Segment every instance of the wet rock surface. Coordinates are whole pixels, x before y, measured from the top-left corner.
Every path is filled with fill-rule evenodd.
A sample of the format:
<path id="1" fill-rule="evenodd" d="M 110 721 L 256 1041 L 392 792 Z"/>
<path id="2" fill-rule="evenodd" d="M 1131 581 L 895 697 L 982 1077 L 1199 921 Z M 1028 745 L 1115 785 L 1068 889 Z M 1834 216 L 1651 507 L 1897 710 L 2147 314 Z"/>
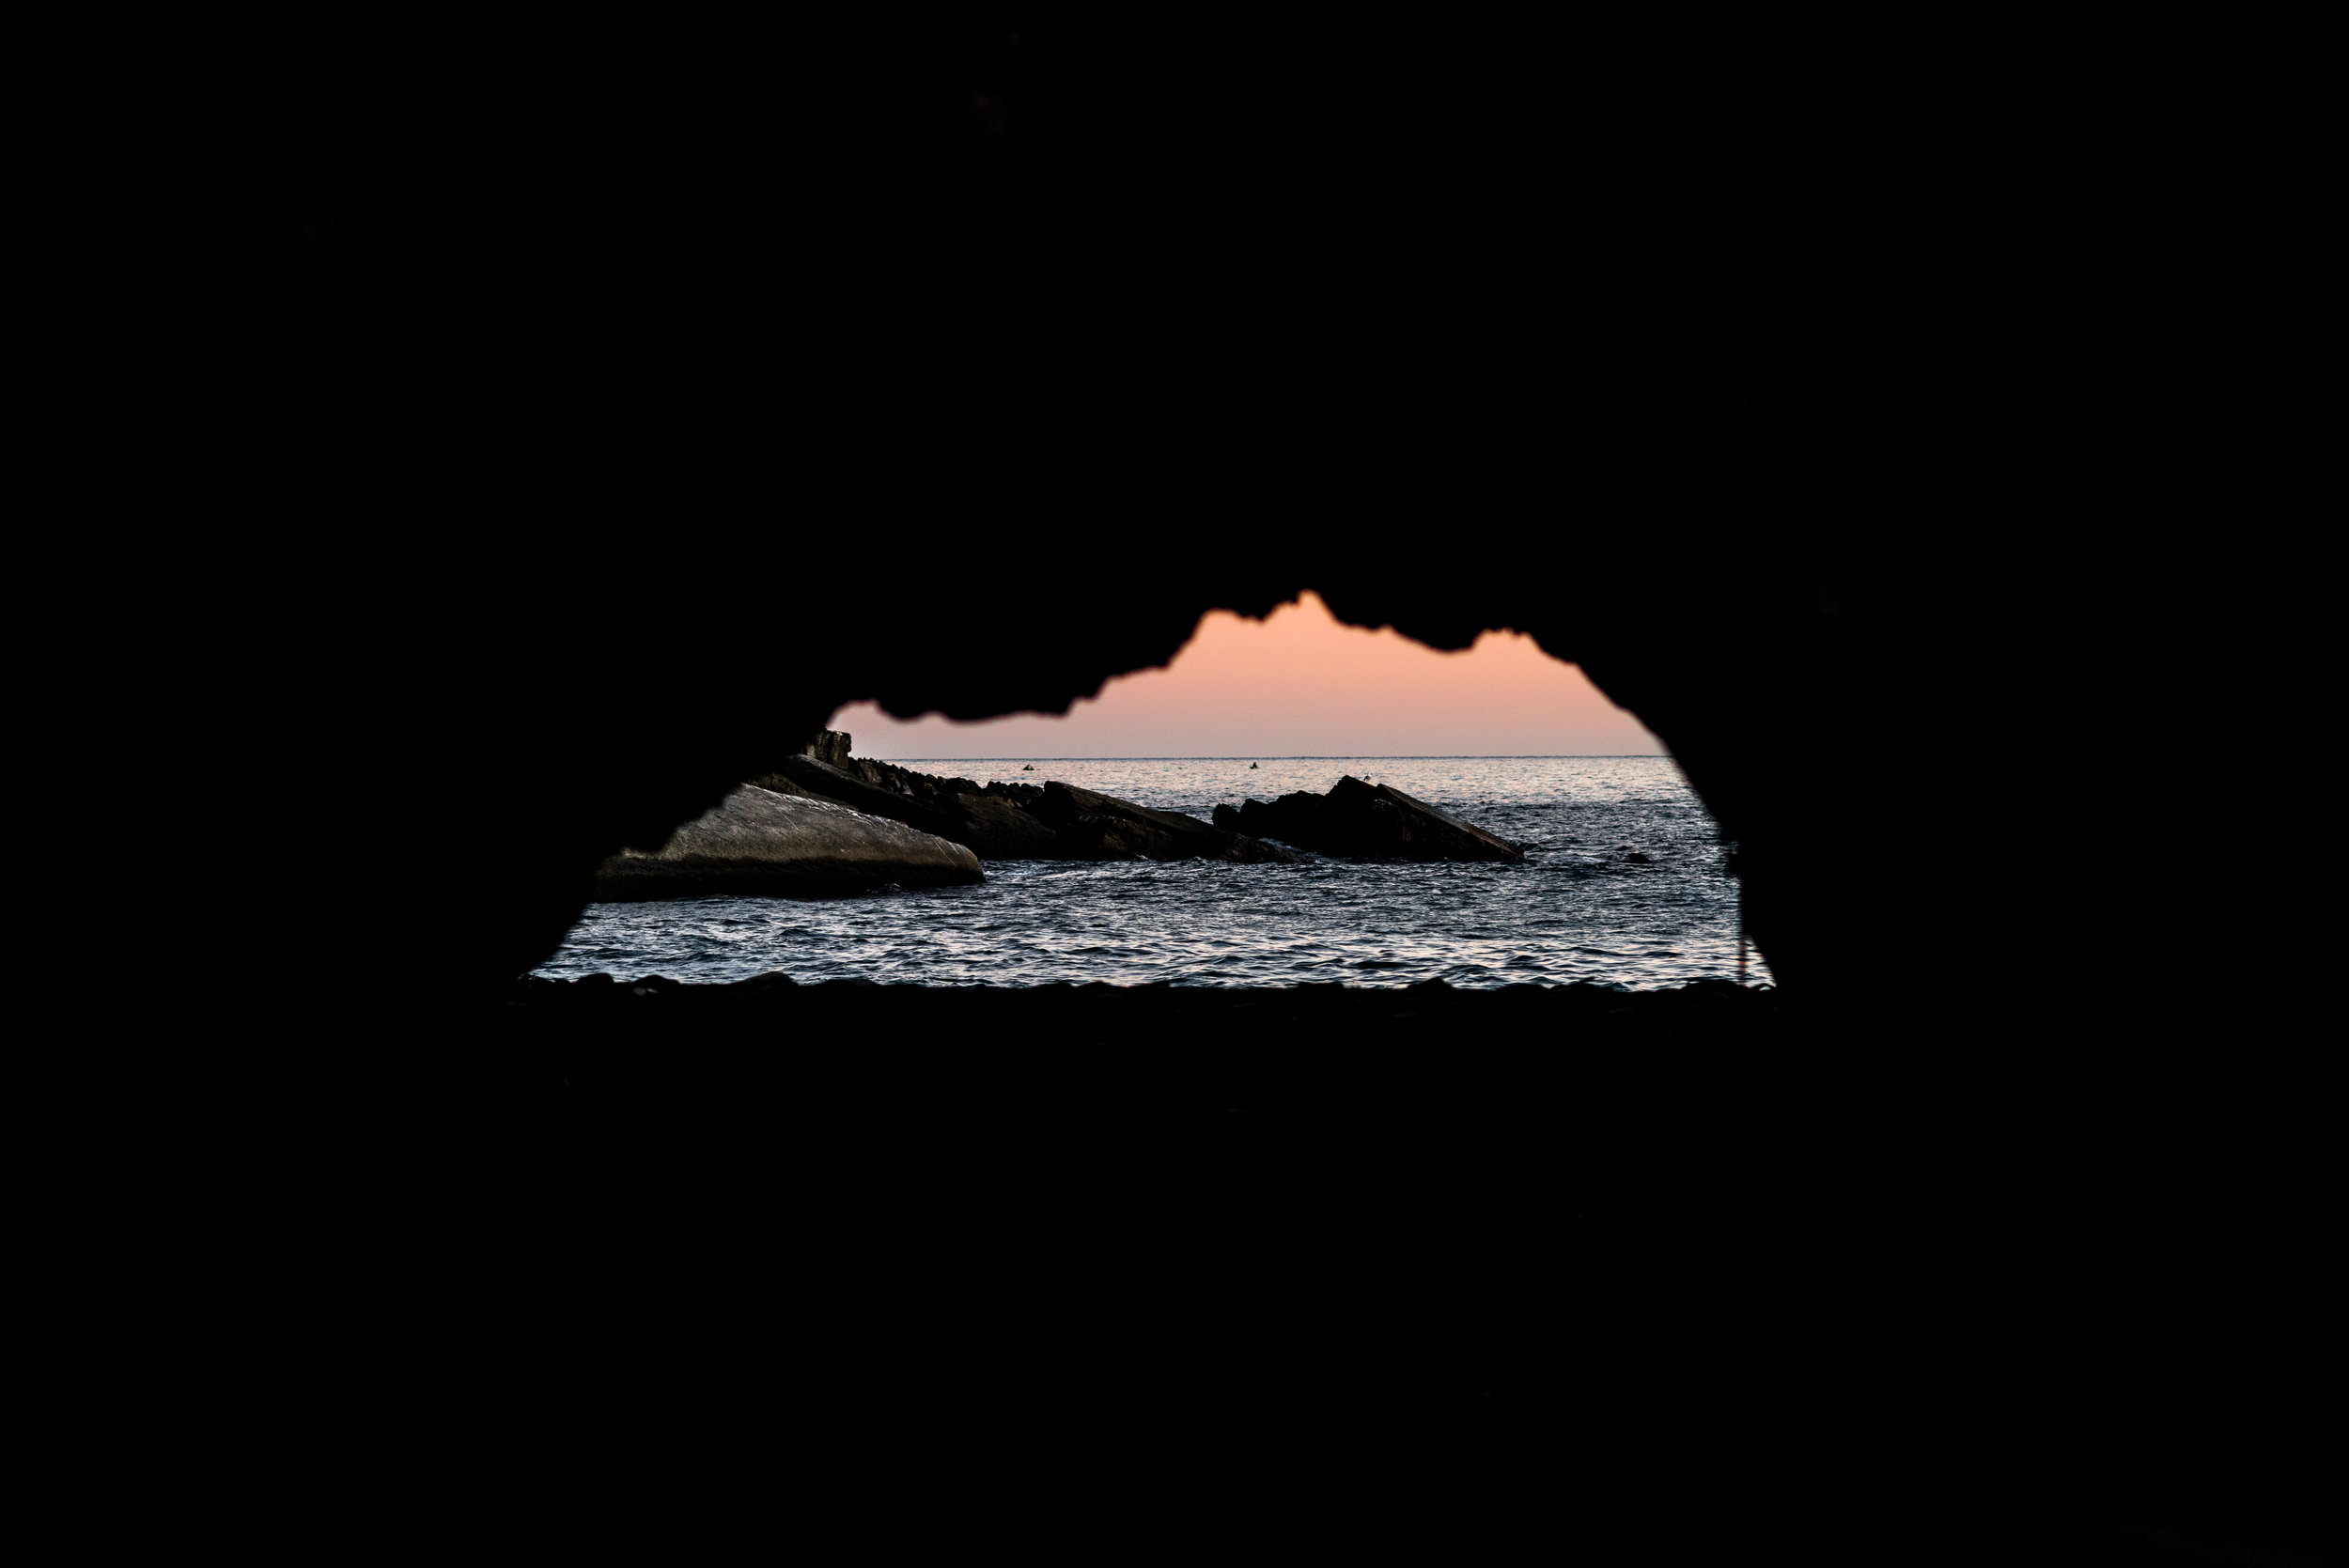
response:
<path id="1" fill-rule="evenodd" d="M 718 807 L 674 831 L 667 844 L 652 851 L 628 849 L 608 859 L 595 875 L 596 897 L 607 901 L 660 900 L 723 894 L 828 898 L 893 884 L 905 888 L 931 887 L 983 880 L 979 860 L 967 846 L 883 817 L 866 815 L 826 800 L 796 798 L 748 784 L 732 792 Z"/>
<path id="2" fill-rule="evenodd" d="M 1398 789 L 1346 775 L 1324 794 L 1290 793 L 1269 802 L 1250 799 L 1237 809 L 1219 805 L 1214 814 L 1216 826 L 1324 854 L 1361 858 L 1428 861 L 1503 861 L 1523 859 L 1523 850 L 1491 833 Z"/>

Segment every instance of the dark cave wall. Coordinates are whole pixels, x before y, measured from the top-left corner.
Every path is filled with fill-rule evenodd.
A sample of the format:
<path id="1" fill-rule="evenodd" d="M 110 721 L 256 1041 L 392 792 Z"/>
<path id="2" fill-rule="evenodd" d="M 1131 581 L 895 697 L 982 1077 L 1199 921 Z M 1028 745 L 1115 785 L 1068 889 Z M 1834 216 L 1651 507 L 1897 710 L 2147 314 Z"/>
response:
<path id="1" fill-rule="evenodd" d="M 964 717 L 1065 705 L 1116 673 L 1165 660 L 1206 608 L 1258 613 L 1311 585 L 1344 617 L 1456 647 L 1491 625 L 1531 631 L 1662 735 L 1744 855 L 1753 929 L 1790 988 L 1851 995 L 1888 987 L 1929 947 L 2061 986 L 2131 961 L 2149 908 L 2302 910 L 2310 893 L 2268 853 L 2176 855 L 2173 749 L 2206 732 L 2270 745 L 2285 785 L 2244 805 L 2244 844 L 2289 844 L 2336 799 L 2310 736 L 2330 677 L 2306 533 L 2333 486 L 2318 460 L 2336 108 L 2334 9 L 2284 5 L 2175 23 L 1906 15 L 1865 26 L 1750 16 L 1471 26 L 1361 9 L 1319 20 L 1103 18 L 1053 8 L 938 8 L 730 33 L 582 22 L 531 33 L 322 22 L 202 81 L 236 129 L 156 144 L 148 172 L 185 232 L 225 257 L 234 357 L 261 389 L 252 418 L 208 460 L 311 540 L 304 582 L 366 753 L 402 777 L 397 861 L 499 832 L 461 913 L 438 913 L 463 973 L 499 979 L 558 941 L 598 858 L 692 815 L 853 698 Z M 365 952 L 367 921 L 413 918 L 397 893 L 334 939 Z M 2197 917 L 2202 941 L 2257 946 L 2243 922 Z M 151 51 L 221 44 L 148 25 Z"/>
<path id="2" fill-rule="evenodd" d="M 706 1348 L 711 1393 L 740 1403 L 731 1347 L 777 1327 L 734 1265 L 775 1254 L 848 1328 L 809 1351 L 853 1379 L 852 1418 L 920 1428 L 957 1384 L 879 1397 L 855 1345 L 901 1370 L 908 1342 L 1028 1381 L 1003 1341 L 934 1332 L 990 1294 L 1090 1389 L 1150 1337 L 1095 1360 L 1056 1332 L 1112 1234 L 1137 1234 L 1159 1298 L 1165 1237 L 1128 1200 L 1171 1182 L 1174 1220 L 1224 1231 L 1197 1177 L 1251 1121 L 1198 1064 L 1202 1036 L 1256 1080 L 1262 1022 L 1198 1024 L 1135 992 L 763 996 L 695 988 L 698 1031 L 616 987 L 563 993 L 612 1011 L 604 1039 L 505 984 L 560 941 L 612 848 L 659 840 L 858 697 L 907 713 L 1051 709 L 1174 652 L 1208 607 L 1259 613 L 1310 585 L 1344 617 L 1454 647 L 1496 625 L 1531 632 L 1662 735 L 1743 855 L 1749 918 L 1786 990 L 1741 1002 L 1786 1022 L 1705 1089 L 1634 1017 L 1563 1022 L 1587 995 L 1486 996 L 1462 1014 L 1521 1024 L 1393 1027 L 1414 1076 L 1382 1076 L 1348 1020 L 1389 1006 L 1364 992 L 1268 997 L 1337 1138 L 1274 1132 L 1275 1164 L 1222 1164 L 1232 1216 L 1310 1275 L 1309 1233 L 1353 1225 L 1397 1332 L 1369 1361 L 1441 1365 L 1453 1349 L 1563 1343 L 1526 1281 L 1575 1188 L 1483 1170 L 1570 1161 L 1638 1203 L 1599 1355 L 1712 1452 L 1681 1468 L 1601 1423 L 1643 1543 L 1692 1521 L 1750 1532 L 1739 1498 L 1898 1524 L 1844 1558 L 1959 1560 L 1944 1527 L 2120 1489 L 2172 1521 L 2280 1494 L 2286 1521 L 2336 1514 L 2295 1419 L 2337 1380 L 2305 1236 L 2329 1233 L 2322 1039 L 2292 1012 L 2329 954 L 2337 437 L 2338 7 L 2087 16 L 1906 8 L 1867 23 L 1695 11 L 1487 22 L 1373 5 L 1304 17 L 926 5 L 710 24 L 577 12 L 544 25 L 346 8 L 295 23 L 125 12 L 84 131 L 119 153 L 94 205 L 117 213 L 93 337 L 109 493 L 170 564 L 162 594 L 112 598 L 139 541 L 101 565 L 89 641 L 143 640 L 101 718 L 186 775 L 139 804 L 218 848 L 242 908 L 197 908 L 199 985 L 152 986 L 177 1011 L 130 1061 L 97 1038 L 96 1162 L 123 1202 L 88 1234 L 136 1270 L 118 1339 L 222 1380 L 163 1423 L 259 1475 L 214 1416 L 265 1410 L 272 1374 L 312 1462 L 412 1446 L 377 1477 L 412 1514 L 468 1440 L 506 1445 L 516 1364 L 552 1361 L 539 1429 L 604 1455 L 620 1487 L 569 1499 L 599 1529 L 650 1453 L 712 1455 L 723 1492 L 764 1452 L 610 1397 Z M 1590 1408 L 1579 1372 L 1492 1450 L 1404 1406 L 1392 1474 L 1419 1488 L 1411 1454 L 1486 1452 L 1546 1500 L 1559 1411 Z M 1244 1315 L 1237 1343 L 1265 1388 L 1218 1419 L 1350 1453 L 1343 1405 L 1299 1427 L 1283 1339 Z M 1148 1013 L 1173 1064 L 1108 1112 L 1095 1041 Z M 901 1507 L 963 1455 L 907 1470 L 826 1431 L 824 1448 Z M 1102 1217 L 1006 1253 L 999 1219 L 1075 1195 Z M 1775 1387 L 1846 1428 L 1824 1449 L 1785 1443 Z M 843 1244 L 746 1249 L 784 1204 Z M 2053 1491 L 2017 1499 L 2011 1460 L 2050 1455 Z M 225 1009 L 226 1052 L 188 1045 L 201 1001 Z M 1407 1110 L 1389 1133 L 1355 1115 L 1365 1082 Z M 881 1235 L 912 1273 L 870 1272 L 852 1234 Z M 1642 1341 L 1695 1403 L 1653 1400 Z M 1183 1139 L 1128 1136 L 1192 1098 Z M 1193 1281 L 1257 1302 L 1260 1273 Z M 972 1441 L 1003 1447 L 991 1396 Z"/>

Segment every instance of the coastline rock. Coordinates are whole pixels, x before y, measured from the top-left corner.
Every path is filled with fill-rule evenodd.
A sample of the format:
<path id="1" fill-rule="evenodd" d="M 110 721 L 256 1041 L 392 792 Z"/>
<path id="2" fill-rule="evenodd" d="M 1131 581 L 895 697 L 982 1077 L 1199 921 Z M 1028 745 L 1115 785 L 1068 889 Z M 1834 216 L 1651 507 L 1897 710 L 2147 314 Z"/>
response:
<path id="1" fill-rule="evenodd" d="M 776 779 L 813 798 L 832 801 L 865 815 L 897 821 L 925 832 L 959 841 L 954 831 L 958 825 L 955 815 L 915 796 L 910 789 L 892 788 L 890 783 L 804 754 L 786 758 L 778 772 L 753 782 L 759 787 L 774 788 Z"/>
<path id="2" fill-rule="evenodd" d="M 1057 851 L 1054 829 L 1032 816 L 1017 800 L 994 795 L 966 779 L 939 779 L 863 759 L 853 770 L 807 754 L 786 759 L 782 771 L 754 782 L 760 786 L 835 802 L 868 815 L 885 818 L 967 847 L 984 860 L 1069 858 Z"/>
<path id="3" fill-rule="evenodd" d="M 784 773 L 770 773 L 746 782 L 747 786 L 761 788 L 785 797 L 801 800 L 821 800 L 826 798 L 806 789 Z"/>
<path id="4" fill-rule="evenodd" d="M 791 797 L 745 784 L 703 816 L 676 830 L 665 846 L 655 851 L 626 849 L 603 862 L 595 877 L 595 897 L 608 902 L 734 895 L 817 898 L 854 893 L 893 883 L 907 889 L 983 881 L 978 857 L 964 846 L 828 801 Z"/>
<path id="5" fill-rule="evenodd" d="M 1217 826 L 1262 839 L 1268 838 L 1319 853 L 1355 858 L 1470 862 L 1523 860 L 1523 850 L 1491 833 L 1402 791 L 1347 775 L 1324 795 L 1297 791 L 1270 802 L 1249 799 L 1238 809 L 1219 805 L 1214 813 Z"/>
<path id="6" fill-rule="evenodd" d="M 849 763 L 852 737 L 848 732 L 820 730 L 803 746 L 801 753 L 836 767 L 845 767 Z"/>
<path id="7" fill-rule="evenodd" d="M 992 781 L 983 787 L 970 779 L 935 776 L 848 754 L 849 736 L 826 730 L 753 786 L 803 800 L 832 802 L 962 846 L 983 860 L 1209 860 L 1245 863 L 1288 863 L 1298 860 L 1293 852 L 1182 814 L 1159 811 L 1053 781 L 1040 785 Z"/>
<path id="8" fill-rule="evenodd" d="M 1171 861 L 1195 858 L 1246 863 L 1284 863 L 1296 861 L 1294 853 L 1263 843 L 1253 834 L 1238 833 L 1183 814 L 1157 810 L 1050 780 L 1032 809 L 1035 817 L 1052 826 L 1067 858 Z"/>
<path id="9" fill-rule="evenodd" d="M 987 793 L 960 792 L 954 797 L 956 810 L 960 814 L 959 831 L 949 835 L 973 849 L 983 859 L 1007 860 L 1060 858 L 1055 831 L 1022 808 L 1019 802 Z"/>
<path id="10" fill-rule="evenodd" d="M 1220 847 L 1226 834 L 1209 824 L 1186 815 L 1145 808 L 1108 796 L 1055 781 L 1047 781 L 1034 810 L 1036 816 L 1059 830 L 1086 815 L 1113 820 L 1121 827 L 1135 832 L 1199 846 L 1191 852 L 1206 853 Z"/>

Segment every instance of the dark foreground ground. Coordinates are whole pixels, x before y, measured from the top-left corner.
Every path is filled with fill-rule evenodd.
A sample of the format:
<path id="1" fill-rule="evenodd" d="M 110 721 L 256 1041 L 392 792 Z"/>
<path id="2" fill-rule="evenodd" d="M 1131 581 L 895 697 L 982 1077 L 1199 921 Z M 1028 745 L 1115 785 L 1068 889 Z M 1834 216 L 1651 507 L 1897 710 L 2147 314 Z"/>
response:
<path id="1" fill-rule="evenodd" d="M 295 1366 L 281 1420 L 354 1533 L 459 1518 L 531 1540 L 747 1532 L 768 1552 L 886 1557 L 912 1547 L 1125 1561 L 1169 1546 L 1230 1555 L 1408 1545 L 1485 1560 L 1548 1549 L 1585 1561 L 2318 1561 L 2338 1427 L 2337 1155 L 2306 1042 L 2049 1031 L 2020 1017 L 2010 1039 L 1949 1038 L 1931 1014 L 1827 1025 L 1722 984 L 1672 992 L 1084 988 L 980 990 L 537 982 L 391 1030 L 355 1009 L 339 1028 L 375 1042 L 361 1098 L 391 1124 L 366 1140 L 360 1197 L 304 1190 L 302 1168 L 258 1172 L 288 1221 L 288 1285 L 247 1329 L 258 1365 Z"/>

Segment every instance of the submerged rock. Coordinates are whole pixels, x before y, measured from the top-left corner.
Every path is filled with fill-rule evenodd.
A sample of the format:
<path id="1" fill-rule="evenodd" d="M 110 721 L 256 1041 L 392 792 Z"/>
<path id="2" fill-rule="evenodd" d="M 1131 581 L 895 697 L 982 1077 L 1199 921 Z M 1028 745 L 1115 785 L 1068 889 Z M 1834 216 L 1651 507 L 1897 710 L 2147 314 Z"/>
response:
<path id="1" fill-rule="evenodd" d="M 979 859 L 965 846 L 826 800 L 789 797 L 757 785 L 744 784 L 707 815 L 676 830 L 665 846 L 656 851 L 627 849 L 604 862 L 595 878 L 595 897 L 608 901 L 670 899 L 730 894 L 791 897 L 833 897 L 892 884 L 907 889 L 983 881 Z"/>
<path id="2" fill-rule="evenodd" d="M 1501 838 L 1388 784 L 1374 784 L 1347 774 L 1323 795 L 1297 791 L 1270 802 L 1251 799 L 1236 809 L 1219 804 L 1213 815 L 1218 827 L 1321 853 L 1349 857 L 1436 861 L 1508 861 L 1523 859 L 1523 851 Z"/>

